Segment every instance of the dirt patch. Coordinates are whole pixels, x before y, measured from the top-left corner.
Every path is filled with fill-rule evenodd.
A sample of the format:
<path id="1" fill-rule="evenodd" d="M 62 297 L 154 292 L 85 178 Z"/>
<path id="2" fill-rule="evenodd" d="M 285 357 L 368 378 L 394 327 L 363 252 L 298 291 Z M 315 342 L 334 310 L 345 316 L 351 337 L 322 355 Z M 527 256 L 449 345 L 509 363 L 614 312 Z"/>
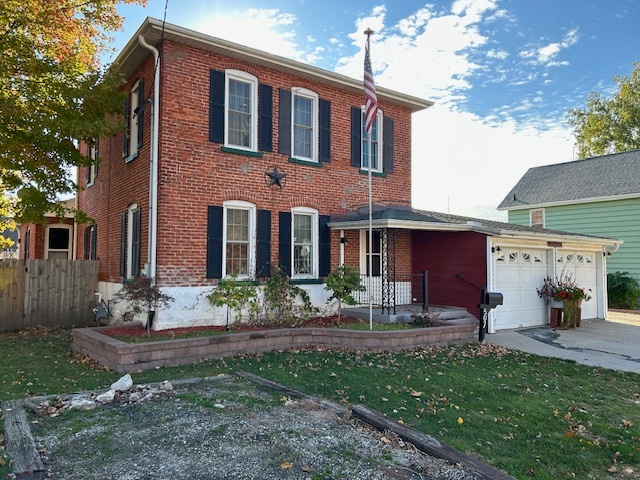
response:
<path id="1" fill-rule="evenodd" d="M 200 480 L 225 479 L 390 479 L 473 480 L 481 478 L 462 467 L 425 455 L 388 432 L 379 432 L 346 416 L 341 417 L 313 402 L 292 399 L 233 375 L 177 385 L 171 392 L 144 402 L 113 403 L 87 411 L 73 409 L 56 416 L 33 417 L 32 431 L 50 477 L 72 480 L 92 478 L 129 480 L 174 479 Z"/>

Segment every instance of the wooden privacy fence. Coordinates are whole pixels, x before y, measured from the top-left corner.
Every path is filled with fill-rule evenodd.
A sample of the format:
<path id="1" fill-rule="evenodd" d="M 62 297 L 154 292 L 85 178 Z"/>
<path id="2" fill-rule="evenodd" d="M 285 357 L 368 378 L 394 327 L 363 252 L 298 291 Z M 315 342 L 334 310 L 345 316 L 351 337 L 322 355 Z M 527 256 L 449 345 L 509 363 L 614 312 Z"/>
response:
<path id="1" fill-rule="evenodd" d="M 77 260 L 12 260 L 0 260 L 0 330 L 12 330 L 30 328 L 40 326 L 53 327 L 86 326 L 95 321 L 93 310 L 97 302 L 95 294 L 98 284 L 99 261 Z"/>

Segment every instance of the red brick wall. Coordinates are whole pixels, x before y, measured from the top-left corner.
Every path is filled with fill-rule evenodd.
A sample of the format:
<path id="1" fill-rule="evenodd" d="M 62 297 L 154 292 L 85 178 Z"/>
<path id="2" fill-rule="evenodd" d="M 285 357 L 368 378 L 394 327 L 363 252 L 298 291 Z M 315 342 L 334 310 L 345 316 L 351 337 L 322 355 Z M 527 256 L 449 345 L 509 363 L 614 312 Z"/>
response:
<path id="1" fill-rule="evenodd" d="M 413 231 L 413 247 L 414 273 L 421 273 L 425 270 L 429 271 L 428 277 L 429 287 L 428 291 L 430 304 L 463 307 L 478 318 L 479 314 L 477 306 L 480 299 L 480 291 L 478 287 L 485 286 L 487 277 L 486 236 L 475 232 L 431 232 Z M 475 286 L 469 285 L 455 275 L 460 275 Z"/>
<path id="2" fill-rule="evenodd" d="M 368 202 L 367 176 L 350 166 L 350 107 L 363 104 L 363 94 L 340 89 L 166 41 L 163 45 L 158 208 L 157 281 L 163 285 L 207 285 L 212 281 L 205 279 L 207 205 L 221 205 L 226 200 L 244 200 L 255 204 L 258 209 L 272 210 L 272 263 L 276 265 L 278 256 L 278 212 L 301 206 L 316 208 L 321 214 L 343 214 Z M 80 193 L 80 205 L 98 224 L 98 256 L 101 261 L 101 280 L 119 281 L 119 215 L 133 202 L 142 208 L 142 264 L 147 260 L 149 156 L 149 129 L 151 116 L 147 107 L 145 121 L 145 139 L 138 158 L 126 165 L 122 158 L 122 134 L 101 140 L 99 150 L 102 162 L 94 185 Z M 238 69 L 255 75 L 259 82 L 273 86 L 273 153 L 264 152 L 262 158 L 222 152 L 220 144 L 209 142 L 209 77 L 211 68 L 222 71 L 230 68 Z M 331 102 L 331 162 L 320 167 L 290 163 L 285 155 L 278 154 L 278 90 L 280 88 L 305 87 Z M 373 178 L 373 201 L 377 204 L 411 205 L 411 113 L 409 109 L 381 101 L 381 109 L 395 120 L 394 174 Z M 148 57 L 140 71 L 127 82 L 127 90 L 140 76 L 144 76 L 146 97 L 152 97 L 152 58 Z M 268 187 L 263 174 L 275 166 L 286 175 L 284 188 Z M 332 232 L 332 267 L 339 263 L 339 234 Z"/>

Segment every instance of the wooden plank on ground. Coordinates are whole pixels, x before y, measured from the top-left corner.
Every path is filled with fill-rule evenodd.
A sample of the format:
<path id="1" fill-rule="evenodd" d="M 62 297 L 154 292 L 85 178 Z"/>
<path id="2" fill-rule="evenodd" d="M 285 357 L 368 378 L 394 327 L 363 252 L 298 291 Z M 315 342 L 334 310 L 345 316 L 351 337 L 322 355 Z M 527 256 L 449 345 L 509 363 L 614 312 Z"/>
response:
<path id="1" fill-rule="evenodd" d="M 44 467 L 32 436 L 31 431 L 26 414 L 21 401 L 14 400 L 3 402 L 2 407 L 4 416 L 5 444 L 5 450 L 12 460 L 13 472 L 21 478 L 25 478 L 22 474 L 28 474 L 30 478 L 44 478 Z M 32 476 L 42 471 L 43 476 L 39 477 Z"/>
<path id="2" fill-rule="evenodd" d="M 374 427 L 383 432 L 388 430 L 392 431 L 405 441 L 412 443 L 415 447 L 431 456 L 444 459 L 454 464 L 460 464 L 476 473 L 486 480 L 513 480 L 513 478 L 505 473 L 487 465 L 472 456 L 465 454 L 442 442 L 430 436 L 392 420 L 380 413 L 361 405 L 354 405 L 351 410 L 354 417 Z"/>

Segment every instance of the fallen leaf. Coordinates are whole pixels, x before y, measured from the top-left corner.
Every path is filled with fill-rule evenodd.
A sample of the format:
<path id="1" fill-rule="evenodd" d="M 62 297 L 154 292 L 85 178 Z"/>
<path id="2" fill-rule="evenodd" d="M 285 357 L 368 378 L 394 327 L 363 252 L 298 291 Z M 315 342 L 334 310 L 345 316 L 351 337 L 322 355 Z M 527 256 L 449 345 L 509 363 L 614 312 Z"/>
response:
<path id="1" fill-rule="evenodd" d="M 312 467 L 308 466 L 303 466 L 302 469 L 303 472 L 305 472 L 309 473 L 314 471 L 314 469 Z"/>
<path id="2" fill-rule="evenodd" d="M 457 422 L 460 426 L 461 425 L 465 422 L 464 421 L 462 418 L 463 417 L 458 417 Z"/>
<path id="3" fill-rule="evenodd" d="M 417 392 L 419 391 L 412 390 L 411 392 L 411 396 L 416 397 L 420 397 L 422 394 L 422 392 Z"/>
<path id="4" fill-rule="evenodd" d="M 622 423 L 625 428 L 627 428 L 633 426 L 633 423 L 627 420 L 624 420 L 623 418 Z"/>
<path id="5" fill-rule="evenodd" d="M 282 462 L 280 466 L 281 469 L 286 470 L 291 469 L 293 466 L 294 465 L 290 462 Z"/>

